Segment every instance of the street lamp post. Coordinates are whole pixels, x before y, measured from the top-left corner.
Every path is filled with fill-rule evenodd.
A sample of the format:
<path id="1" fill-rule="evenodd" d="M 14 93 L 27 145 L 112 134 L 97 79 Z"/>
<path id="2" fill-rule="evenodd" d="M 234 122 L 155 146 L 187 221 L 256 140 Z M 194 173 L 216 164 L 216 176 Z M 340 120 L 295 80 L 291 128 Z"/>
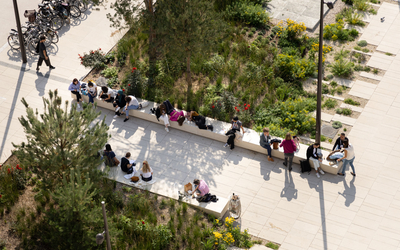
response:
<path id="1" fill-rule="evenodd" d="M 318 75 L 317 96 L 317 102 L 316 123 L 316 130 L 315 141 L 316 143 L 320 143 L 321 133 L 321 118 L 322 86 L 322 67 L 323 45 L 323 26 L 324 4 L 325 4 L 324 0 L 321 0 L 320 15 L 320 22 L 319 43 L 318 64 Z M 329 3 L 326 3 L 329 9 L 333 9 L 333 3 L 331 2 L 327 2 Z"/>
<path id="2" fill-rule="evenodd" d="M 25 45 L 22 32 L 20 21 L 18 8 L 17 1 L 15 0 L 13 0 L 14 9 L 16 21 L 17 28 L 19 39 L 20 46 L 21 50 L 21 54 L 23 63 L 27 63 L 27 61 Z"/>
<path id="3" fill-rule="evenodd" d="M 103 243 L 104 239 L 104 233 L 106 237 L 107 249 L 107 250 L 111 250 L 111 246 L 109 234 L 107 220 L 105 206 L 105 202 L 103 201 L 101 202 L 102 206 L 102 207 L 105 231 L 96 235 L 96 243 L 99 245 Z"/>

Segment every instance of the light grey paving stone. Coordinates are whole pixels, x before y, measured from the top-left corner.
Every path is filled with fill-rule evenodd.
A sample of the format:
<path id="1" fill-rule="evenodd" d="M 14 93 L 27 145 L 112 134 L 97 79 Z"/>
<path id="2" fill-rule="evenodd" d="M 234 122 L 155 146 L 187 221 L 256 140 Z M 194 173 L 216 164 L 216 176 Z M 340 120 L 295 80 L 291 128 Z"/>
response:
<path id="1" fill-rule="evenodd" d="M 363 111 L 363 108 L 357 106 L 351 105 L 344 103 L 343 102 L 340 106 L 340 108 L 348 108 L 352 110 L 352 111 L 361 112 Z"/>
<path id="2" fill-rule="evenodd" d="M 361 71 L 360 76 L 368 78 L 379 81 L 382 80 L 382 76 L 381 76 L 374 74 L 366 72 L 362 72 Z"/>
<path id="3" fill-rule="evenodd" d="M 342 123 L 347 125 L 354 126 L 354 125 L 357 120 L 353 118 L 337 114 L 335 114 L 332 119 L 334 121 L 338 121 L 342 122 Z"/>
<path id="4" fill-rule="evenodd" d="M 327 97 L 335 99 L 342 101 L 344 101 L 344 98 L 336 96 L 334 96 L 327 94 L 322 94 L 326 97 Z"/>

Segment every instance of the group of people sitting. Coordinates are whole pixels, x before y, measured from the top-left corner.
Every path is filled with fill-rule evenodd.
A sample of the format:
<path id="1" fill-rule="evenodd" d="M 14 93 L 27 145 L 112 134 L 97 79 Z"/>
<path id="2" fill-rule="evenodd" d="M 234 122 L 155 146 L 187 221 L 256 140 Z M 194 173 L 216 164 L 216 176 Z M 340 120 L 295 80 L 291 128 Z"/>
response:
<path id="1" fill-rule="evenodd" d="M 343 161 L 342 170 L 337 174 L 344 177 L 347 164 L 349 164 L 353 171 L 350 173 L 354 176 L 356 176 L 353 162 L 355 158 L 354 149 L 347 138 L 344 133 L 341 133 L 340 137 L 338 137 L 333 147 L 332 151 L 326 158 L 330 163 L 328 164 L 333 165 L 339 163 L 337 162 Z M 299 151 L 300 145 L 299 140 L 297 136 L 293 136 L 288 132 L 285 137 L 285 138 L 279 146 L 284 148 L 284 159 L 283 165 L 287 167 L 291 172 L 294 154 Z M 322 154 L 320 148 L 320 143 L 314 143 L 308 147 L 306 152 L 307 160 L 312 161 L 317 177 L 320 178 L 320 174 L 325 174 L 321 167 L 322 159 L 323 161 Z M 267 149 L 268 157 L 268 161 L 274 161 L 271 154 L 271 144 L 271 137 L 269 134 L 269 129 L 264 127 L 263 132 L 260 136 L 260 144 L 263 148 Z"/>

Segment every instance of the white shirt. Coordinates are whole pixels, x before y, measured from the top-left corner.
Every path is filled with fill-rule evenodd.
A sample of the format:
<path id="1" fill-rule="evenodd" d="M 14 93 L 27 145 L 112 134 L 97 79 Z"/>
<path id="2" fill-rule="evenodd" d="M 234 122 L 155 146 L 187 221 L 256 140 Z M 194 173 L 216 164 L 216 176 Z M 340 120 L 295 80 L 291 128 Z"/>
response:
<path id="1" fill-rule="evenodd" d="M 153 172 L 152 168 L 150 166 L 150 172 L 144 173 L 142 169 L 141 172 L 141 173 L 144 178 L 148 178 L 152 176 L 152 172 Z"/>
<path id="2" fill-rule="evenodd" d="M 347 155 L 346 159 L 349 160 L 353 159 L 355 156 L 354 151 L 354 147 L 351 145 L 349 145 L 348 148 L 343 148 L 347 151 Z"/>
<path id="3" fill-rule="evenodd" d="M 138 100 L 133 96 L 129 95 L 129 96 L 131 99 L 131 100 L 128 106 L 136 105 L 137 107 L 139 105 Z"/>
<path id="4" fill-rule="evenodd" d="M 110 88 L 108 88 L 108 92 L 103 94 L 111 95 L 109 96 L 113 98 L 115 97 L 115 95 L 114 91 Z"/>
<path id="5" fill-rule="evenodd" d="M 93 87 L 89 87 L 88 85 L 88 91 L 93 94 L 96 93 L 97 86 L 95 86 L 97 85 L 93 83 Z"/>

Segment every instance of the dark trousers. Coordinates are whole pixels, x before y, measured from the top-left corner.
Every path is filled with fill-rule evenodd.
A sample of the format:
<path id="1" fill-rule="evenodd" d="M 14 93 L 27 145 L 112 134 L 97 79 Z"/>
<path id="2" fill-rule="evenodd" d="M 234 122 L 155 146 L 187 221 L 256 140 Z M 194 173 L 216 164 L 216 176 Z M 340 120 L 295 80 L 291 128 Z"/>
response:
<path id="1" fill-rule="evenodd" d="M 152 180 L 152 176 L 151 176 L 147 178 L 146 178 L 142 176 L 141 175 L 142 180 L 146 182 L 151 181 Z"/>
<path id="2" fill-rule="evenodd" d="M 43 61 L 45 61 L 46 65 L 47 66 L 51 66 L 51 65 L 50 61 L 49 56 L 47 60 L 45 58 L 39 57 L 38 64 L 37 62 L 37 67 L 41 66 Z"/>
<path id="3" fill-rule="evenodd" d="M 71 91 L 71 93 L 76 95 L 77 99 L 78 104 L 79 103 L 81 98 L 81 93 L 80 95 L 79 91 Z"/>
<path id="4" fill-rule="evenodd" d="M 267 149 L 268 155 L 270 157 L 272 157 L 271 152 L 271 146 L 268 144 L 264 146 L 261 146 L 266 149 Z"/>
<path id="5" fill-rule="evenodd" d="M 230 145 L 230 149 L 234 149 L 235 145 L 234 147 L 234 141 L 236 136 L 235 134 L 237 130 L 236 129 L 232 129 L 228 131 L 225 135 L 229 136 L 228 137 L 227 144 Z"/>

